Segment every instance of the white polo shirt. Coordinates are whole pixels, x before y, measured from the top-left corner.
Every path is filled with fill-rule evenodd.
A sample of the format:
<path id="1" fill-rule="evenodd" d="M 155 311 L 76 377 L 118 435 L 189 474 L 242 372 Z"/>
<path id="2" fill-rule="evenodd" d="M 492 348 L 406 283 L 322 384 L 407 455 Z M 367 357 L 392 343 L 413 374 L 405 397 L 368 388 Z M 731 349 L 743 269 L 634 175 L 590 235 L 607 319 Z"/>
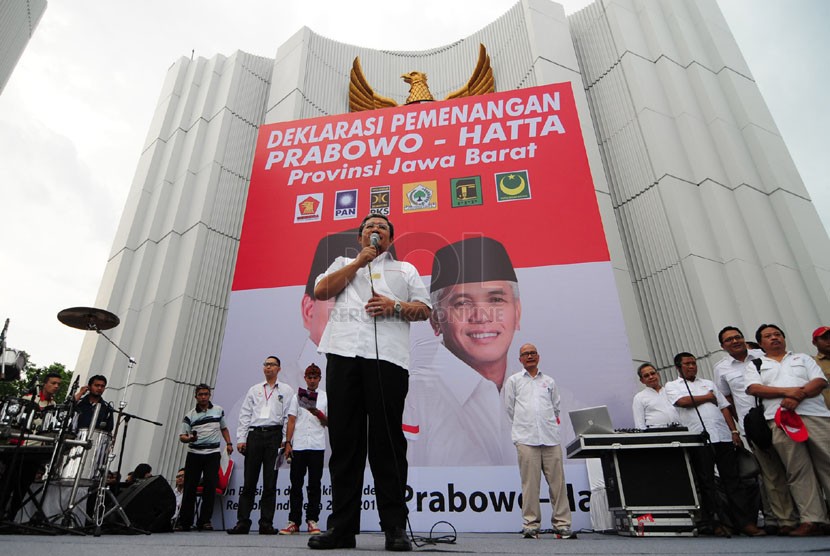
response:
<path id="1" fill-rule="evenodd" d="M 664 387 L 658 392 L 652 388 L 646 387 L 634 396 L 632 404 L 632 409 L 635 427 L 642 430 L 651 427 L 667 426 L 674 423 L 681 423 L 677 410 L 669 401 L 666 395 L 666 388 Z"/>
<path id="2" fill-rule="evenodd" d="M 373 318 L 366 313 L 365 305 L 372 296 L 372 287 L 377 294 L 402 302 L 420 302 L 431 308 L 429 295 L 415 267 L 409 263 L 395 260 L 385 251 L 368 265 L 358 270 L 354 278 L 335 298 L 335 303 L 319 345 L 318 352 L 349 357 L 361 357 L 373 360 L 376 356 L 375 333 L 375 319 L 377 323 L 377 353 L 381 359 L 407 369 L 410 355 L 409 331 L 410 323 L 399 316 Z M 351 263 L 354 259 L 340 256 L 336 259 L 325 272 L 316 278 L 315 285 L 324 278 Z"/>
<path id="3" fill-rule="evenodd" d="M 761 362 L 760 374 L 753 363 L 746 364 L 744 371 L 744 376 L 747 388 L 753 384 L 775 387 L 800 387 L 817 378 L 828 381 L 821 369 L 811 356 L 800 353 L 787 352 L 781 362 L 772 359 L 765 356 L 761 357 Z M 801 401 L 795 411 L 801 416 L 811 416 L 830 417 L 830 411 L 825 404 L 823 396 L 820 395 Z M 765 410 L 765 417 L 769 420 L 773 420 L 783 398 L 763 399 Z"/>
<path id="4" fill-rule="evenodd" d="M 292 442 L 292 449 L 297 451 L 306 450 L 325 450 L 326 446 L 325 428 L 317 417 L 305 408 L 299 407 L 298 395 L 294 394 L 289 405 L 288 414 L 296 417 Z M 324 414 L 328 415 L 327 400 L 326 392 L 318 389 L 317 393 L 316 408 Z"/>
<path id="5" fill-rule="evenodd" d="M 720 392 L 726 396 L 731 394 L 738 419 L 738 427 L 743 432 L 743 419 L 748 412 L 755 404 L 755 397 L 747 394 L 744 373 L 747 364 L 765 354 L 762 350 L 750 349 L 745 361 L 740 361 L 727 354 L 713 369 L 716 383 Z"/>
<path id="6" fill-rule="evenodd" d="M 712 403 L 701 404 L 697 408 L 709 434 L 711 442 L 732 442 L 732 433 L 727 425 L 721 410 L 729 407 L 729 403 L 719 391 L 712 381 L 697 377 L 694 381 L 688 381 L 688 385 L 694 397 L 707 395 L 710 391 L 714 391 L 717 399 L 717 406 Z M 675 406 L 682 424 L 694 433 L 701 433 L 703 429 L 694 407 L 682 408 L 675 405 L 680 398 L 690 396 L 682 377 L 665 384 L 666 394 L 671 404 Z"/>

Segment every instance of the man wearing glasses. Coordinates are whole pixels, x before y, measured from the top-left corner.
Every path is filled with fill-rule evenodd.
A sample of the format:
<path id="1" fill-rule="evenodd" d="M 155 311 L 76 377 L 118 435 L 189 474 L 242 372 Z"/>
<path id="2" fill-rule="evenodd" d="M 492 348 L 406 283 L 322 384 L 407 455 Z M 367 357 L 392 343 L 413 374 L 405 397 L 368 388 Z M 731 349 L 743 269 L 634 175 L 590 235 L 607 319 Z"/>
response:
<path id="1" fill-rule="evenodd" d="M 730 403 L 737 427 L 744 434 L 743 421 L 745 416 L 755 404 L 755 397 L 746 393 L 746 384 L 744 373 L 748 363 L 763 356 L 763 350 L 749 349 L 741 330 L 734 326 L 726 326 L 718 333 L 718 342 L 727 354 L 714 368 L 715 381 L 720 391 Z M 761 469 L 762 484 L 765 491 L 764 508 L 765 524 L 771 532 L 786 535 L 797 526 L 797 515 L 786 479 L 786 471 L 774 447 L 760 448 L 751 443 L 752 450 Z"/>
<path id="2" fill-rule="evenodd" d="M 276 501 L 276 485 L 277 479 L 276 462 L 279 449 L 283 444 L 283 426 L 287 421 L 288 403 L 295 392 L 291 386 L 277 381 L 277 377 L 280 370 L 280 359 L 273 355 L 267 357 L 263 364 L 264 381 L 253 385 L 246 394 L 239 416 L 237 432 L 237 449 L 245 457 L 244 466 L 244 485 L 240 492 L 236 526 L 226 532 L 230 534 L 248 534 L 251 527 L 250 515 L 253 508 L 255 492 L 261 469 L 263 480 L 262 494 L 260 502 L 259 535 L 277 534 L 273 524 Z"/>
<path id="3" fill-rule="evenodd" d="M 356 239 L 361 249 L 355 258 L 339 257 L 315 280 L 314 297 L 318 300 L 334 299 L 334 306 L 319 345 L 319 351 L 327 356 L 326 382 L 329 406 L 330 470 L 332 486 L 332 509 L 326 533 L 312 537 L 308 544 L 311 549 L 354 548 L 360 528 L 361 495 L 367 453 L 374 479 L 380 524 L 386 535 L 386 550 L 409 551 L 412 546 L 405 533 L 407 509 L 404 499 L 408 468 L 406 456 L 407 446 L 402 429 L 404 402 L 409 388 L 410 322 L 426 320 L 430 314 L 429 297 L 417 270 L 409 263 L 397 261 L 390 255 L 389 248 L 394 236 L 394 227 L 384 215 L 370 214 L 361 222 Z"/>
<path id="4" fill-rule="evenodd" d="M 668 400 L 665 388 L 662 387 L 660 374 L 651 363 L 643 363 L 638 367 L 637 372 L 640 381 L 646 387 L 635 395 L 632 404 L 635 428 L 643 430 L 654 427 L 664 427 L 681 422 L 676 410 Z"/>
<path id="5" fill-rule="evenodd" d="M 560 395 L 554 379 L 538 370 L 540 357 L 534 344 L 524 344 L 520 349 L 519 359 L 524 370 L 508 377 L 504 384 L 505 403 L 512 426 L 512 438 L 517 451 L 522 488 L 523 503 L 522 507 L 523 525 L 522 535 L 526 538 L 538 538 L 541 521 L 541 511 L 539 497 L 542 472 L 548 484 L 550 500 L 553 510 L 551 521 L 557 538 L 576 538 L 571 529 L 572 519 L 567 493 L 559 427 Z"/>

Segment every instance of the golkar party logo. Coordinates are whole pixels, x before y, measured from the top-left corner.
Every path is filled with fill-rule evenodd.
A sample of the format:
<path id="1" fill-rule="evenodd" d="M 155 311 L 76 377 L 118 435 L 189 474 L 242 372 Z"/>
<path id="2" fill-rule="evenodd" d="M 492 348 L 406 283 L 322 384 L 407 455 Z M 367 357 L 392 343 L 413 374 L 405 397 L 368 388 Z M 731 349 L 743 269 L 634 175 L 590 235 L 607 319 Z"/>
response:
<path id="1" fill-rule="evenodd" d="M 419 182 L 403 184 L 403 209 L 404 213 L 410 212 L 427 211 L 432 211 L 437 210 L 437 181 L 433 181 Z"/>
<path id="2" fill-rule="evenodd" d="M 523 171 L 517 171 L 495 174 L 495 178 L 497 194 L 497 198 L 498 202 L 529 199 L 531 198 L 530 185 L 527 170 Z"/>
<path id="3" fill-rule="evenodd" d="M 471 176 L 473 177 L 451 178 L 452 207 L 460 207 L 478 205 L 483 204 L 480 176 Z"/>
<path id="4" fill-rule="evenodd" d="M 370 213 L 374 213 L 389 216 L 390 212 L 390 196 L 391 186 L 376 186 L 370 188 Z"/>
<path id="5" fill-rule="evenodd" d="M 334 220 L 341 220 L 355 218 L 357 217 L 357 210 L 358 190 L 354 189 L 350 190 L 337 191 L 336 194 L 334 212 Z"/>
<path id="6" fill-rule="evenodd" d="M 295 207 L 295 212 L 294 223 L 300 223 L 320 221 L 322 217 L 323 197 L 323 193 L 308 194 L 298 195 Z"/>

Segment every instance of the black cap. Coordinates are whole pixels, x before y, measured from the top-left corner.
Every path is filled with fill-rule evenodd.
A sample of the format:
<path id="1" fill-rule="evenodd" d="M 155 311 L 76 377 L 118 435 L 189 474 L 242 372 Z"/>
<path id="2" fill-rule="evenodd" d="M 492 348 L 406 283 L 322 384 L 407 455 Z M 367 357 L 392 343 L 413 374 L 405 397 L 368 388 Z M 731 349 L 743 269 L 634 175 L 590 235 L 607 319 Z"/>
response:
<path id="1" fill-rule="evenodd" d="M 432 274 L 430 291 L 434 292 L 448 286 L 466 283 L 477 283 L 501 280 L 517 282 L 517 278 L 511 261 L 505 247 L 499 242 L 489 237 L 473 237 L 443 247 L 436 252 L 432 268 Z"/>
<path id="2" fill-rule="evenodd" d="M 355 258 L 362 248 L 359 243 L 358 228 L 353 228 L 325 236 L 318 243 L 311 265 L 306 286 L 305 293 L 314 298 L 314 289 L 316 278 L 332 264 L 337 257 L 342 256 Z M 389 251 L 394 258 L 395 253 L 394 246 L 390 246 Z"/>

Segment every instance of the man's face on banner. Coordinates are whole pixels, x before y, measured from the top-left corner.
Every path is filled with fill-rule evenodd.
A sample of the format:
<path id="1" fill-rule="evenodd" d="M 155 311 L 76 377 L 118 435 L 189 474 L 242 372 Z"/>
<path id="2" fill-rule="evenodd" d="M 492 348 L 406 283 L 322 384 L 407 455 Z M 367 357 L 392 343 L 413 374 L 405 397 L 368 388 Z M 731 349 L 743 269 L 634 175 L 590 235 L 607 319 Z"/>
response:
<path id="1" fill-rule="evenodd" d="M 436 334 L 442 334 L 444 344 L 451 352 L 476 370 L 481 366 L 494 363 L 506 358 L 515 331 L 519 329 L 521 314 L 521 305 L 514 292 L 515 283 L 504 281 L 490 281 L 492 282 L 459 284 L 443 288 L 439 297 L 438 312 L 434 310 L 432 324 Z"/>
<path id="2" fill-rule="evenodd" d="M 319 345 L 320 340 L 328 322 L 329 316 L 335 302 L 334 298 L 327 300 L 316 300 L 307 294 L 304 294 L 301 303 L 301 308 L 304 327 L 308 330 L 310 339 L 315 345 Z"/>

